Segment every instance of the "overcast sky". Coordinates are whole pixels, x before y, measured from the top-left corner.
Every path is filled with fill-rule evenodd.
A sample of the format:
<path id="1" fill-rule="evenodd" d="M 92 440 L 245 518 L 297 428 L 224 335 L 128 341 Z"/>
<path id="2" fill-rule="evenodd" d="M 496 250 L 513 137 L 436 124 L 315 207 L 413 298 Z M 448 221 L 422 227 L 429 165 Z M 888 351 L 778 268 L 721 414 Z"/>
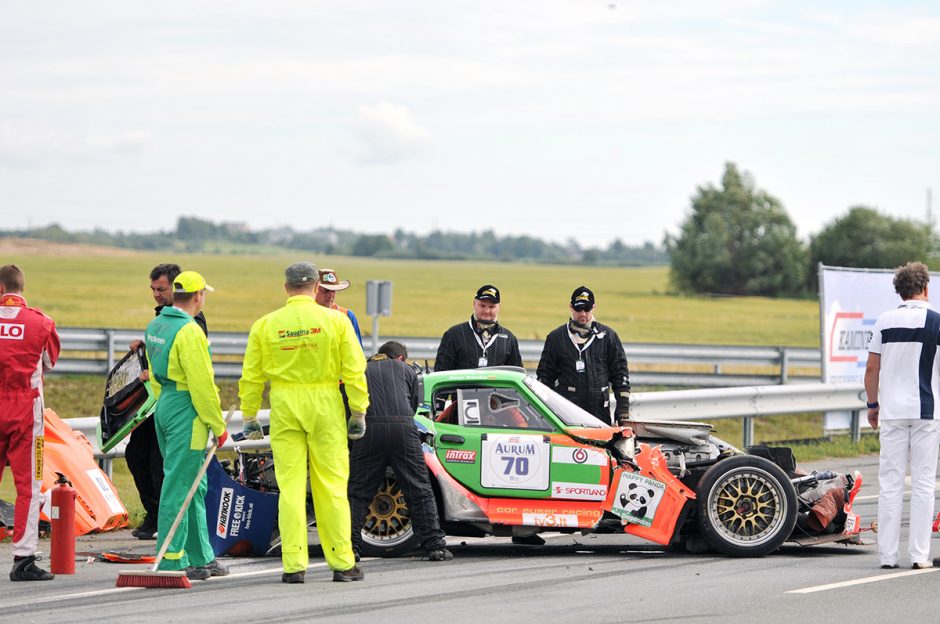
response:
<path id="1" fill-rule="evenodd" d="M 57 222 L 71 229 L 170 230 L 180 215 L 249 223 L 252 229 L 285 224 L 304 229 L 327 225 L 369 232 L 494 229 L 501 234 L 528 234 L 559 241 L 572 237 L 584 244 L 659 242 L 684 219 L 697 185 L 719 182 L 726 160 L 752 173 L 760 187 L 781 199 L 804 238 L 856 204 L 872 205 L 893 216 L 925 217 L 927 188 L 932 186 L 940 212 L 940 10 L 937 3 L 887 2 L 536 0 L 424 0 L 75 2 L 0 0 L 0 230 Z"/>

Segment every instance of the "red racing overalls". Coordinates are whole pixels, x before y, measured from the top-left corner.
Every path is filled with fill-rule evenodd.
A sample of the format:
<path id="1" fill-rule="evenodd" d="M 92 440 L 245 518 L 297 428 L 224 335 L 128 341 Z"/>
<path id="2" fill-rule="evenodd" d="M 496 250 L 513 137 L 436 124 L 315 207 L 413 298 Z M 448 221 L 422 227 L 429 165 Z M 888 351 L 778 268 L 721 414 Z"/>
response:
<path id="1" fill-rule="evenodd" d="M 53 320 L 37 309 L 28 307 L 24 298 L 17 294 L 5 293 L 0 296 L 0 470 L 9 461 L 15 484 L 16 495 L 13 541 L 13 553 L 15 557 L 34 555 L 37 546 L 39 513 L 42 502 L 41 494 L 44 421 L 43 416 L 43 373 L 54 366 L 59 355 L 60 343 Z"/>

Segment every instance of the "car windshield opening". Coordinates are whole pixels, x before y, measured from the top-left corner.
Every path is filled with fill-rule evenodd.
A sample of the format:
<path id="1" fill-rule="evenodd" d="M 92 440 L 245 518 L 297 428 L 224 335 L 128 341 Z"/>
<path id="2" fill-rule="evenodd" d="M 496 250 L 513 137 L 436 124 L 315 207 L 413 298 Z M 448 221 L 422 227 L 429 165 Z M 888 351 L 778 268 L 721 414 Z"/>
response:
<path id="1" fill-rule="evenodd" d="M 586 411 L 569 401 L 544 384 L 527 375 L 523 381 L 540 400 L 544 402 L 565 425 L 592 428 L 601 428 L 606 425 Z"/>

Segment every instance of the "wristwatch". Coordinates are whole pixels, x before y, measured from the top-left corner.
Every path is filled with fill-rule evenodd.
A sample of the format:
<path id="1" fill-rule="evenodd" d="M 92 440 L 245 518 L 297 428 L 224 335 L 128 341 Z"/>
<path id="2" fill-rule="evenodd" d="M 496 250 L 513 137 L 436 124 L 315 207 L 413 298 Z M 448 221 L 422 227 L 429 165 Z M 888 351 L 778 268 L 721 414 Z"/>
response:
<path id="1" fill-rule="evenodd" d="M 875 409 L 879 408 L 879 404 L 876 400 L 875 402 L 870 402 L 866 404 L 868 409 Z"/>

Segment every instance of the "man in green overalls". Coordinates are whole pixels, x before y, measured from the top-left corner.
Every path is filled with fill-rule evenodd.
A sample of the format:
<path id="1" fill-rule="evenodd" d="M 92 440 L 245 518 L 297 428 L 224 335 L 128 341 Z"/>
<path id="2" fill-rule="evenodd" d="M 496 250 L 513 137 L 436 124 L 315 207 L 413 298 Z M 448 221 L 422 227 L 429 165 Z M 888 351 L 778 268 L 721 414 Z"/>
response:
<path id="1" fill-rule="evenodd" d="M 226 437 L 218 390 L 214 382 L 214 375 L 207 338 L 193 319 L 204 307 L 207 292 L 213 290 L 201 275 L 192 271 L 184 271 L 173 280 L 174 305 L 165 307 L 146 329 L 145 338 L 152 388 L 158 399 L 154 418 L 160 450 L 164 458 L 164 478 L 159 505 L 157 550 L 159 551 L 205 458 L 209 430 L 213 432 L 221 447 Z M 195 495 L 181 521 L 159 566 L 161 570 L 186 570 L 189 579 L 204 580 L 213 575 L 222 576 L 229 572 L 215 558 L 209 542 L 205 505 L 206 479 L 204 475 Z"/>

